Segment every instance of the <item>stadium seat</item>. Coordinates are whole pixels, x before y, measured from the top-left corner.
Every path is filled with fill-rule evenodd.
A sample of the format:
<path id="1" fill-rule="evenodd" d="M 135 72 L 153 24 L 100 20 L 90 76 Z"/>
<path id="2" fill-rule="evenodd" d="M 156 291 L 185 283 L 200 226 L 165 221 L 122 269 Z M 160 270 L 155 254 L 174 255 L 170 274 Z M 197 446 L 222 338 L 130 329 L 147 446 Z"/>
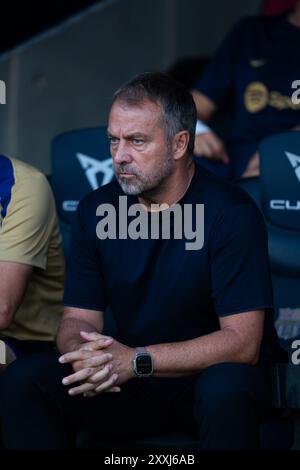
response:
<path id="1" fill-rule="evenodd" d="M 288 352 L 292 353 L 292 342 L 300 336 L 300 298 L 299 294 L 300 276 L 300 132 L 295 131 L 274 135 L 263 140 L 259 146 L 260 160 L 260 177 L 241 179 L 237 184 L 248 192 L 260 208 L 264 216 L 267 227 L 269 239 L 269 256 L 271 265 L 275 304 L 274 315 L 276 328 L 282 345 Z"/>
<path id="2" fill-rule="evenodd" d="M 238 182 L 239 186 L 248 192 L 260 208 L 264 216 L 267 227 L 269 240 L 269 253 L 272 275 L 274 295 L 274 316 L 275 324 L 281 344 L 288 354 L 289 358 L 288 363 L 278 365 L 278 377 L 280 393 L 279 403 L 281 407 L 291 410 L 300 410 L 300 372 L 299 368 L 300 356 L 297 352 L 300 348 L 300 296 L 299 292 L 300 278 L 300 131 L 292 131 L 271 136 L 263 140 L 259 145 L 260 161 L 260 177 L 244 179 Z"/>
<path id="3" fill-rule="evenodd" d="M 109 142 L 107 138 L 106 127 L 77 129 L 59 135 L 53 139 L 51 149 L 51 157 L 52 167 L 51 184 L 54 194 L 57 206 L 58 215 L 63 241 L 63 247 L 67 259 L 68 257 L 69 247 L 70 229 L 78 203 L 86 194 L 96 189 L 100 186 L 108 183 L 114 178 L 113 165 L 109 149 Z"/>

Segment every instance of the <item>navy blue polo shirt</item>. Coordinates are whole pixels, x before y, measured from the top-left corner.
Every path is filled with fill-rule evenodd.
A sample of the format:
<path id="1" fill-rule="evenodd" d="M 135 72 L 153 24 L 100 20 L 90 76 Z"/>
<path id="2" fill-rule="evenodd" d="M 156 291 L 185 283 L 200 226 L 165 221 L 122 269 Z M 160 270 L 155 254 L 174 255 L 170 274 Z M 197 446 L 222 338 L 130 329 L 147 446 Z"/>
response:
<path id="1" fill-rule="evenodd" d="M 212 100 L 220 109 L 225 104 L 231 104 L 229 133 L 226 143 L 228 152 L 233 164 L 234 176 L 241 176 L 250 158 L 258 148 L 261 139 L 270 135 L 286 131 L 300 125 L 300 105 L 292 102 L 292 95 L 295 91 L 292 87 L 292 82 L 300 78 L 300 28 L 289 23 L 285 15 L 271 17 L 258 16 L 245 18 L 238 22 L 224 39 L 211 62 L 194 87 Z"/>
<path id="2" fill-rule="evenodd" d="M 187 191 L 179 203 L 183 210 L 187 205 L 195 209 L 197 204 L 204 204 L 204 242 L 202 248 L 197 250 L 187 250 L 184 230 L 182 239 L 163 239 L 160 235 L 159 239 L 125 239 L 115 238 L 99 239 L 96 232 L 98 222 L 105 217 L 96 215 L 97 209 L 107 202 L 119 213 L 120 196 L 125 196 L 116 180 L 89 194 L 80 202 L 72 232 L 71 251 L 64 300 L 66 306 L 105 311 L 109 306 L 118 328 L 121 341 L 130 347 L 187 340 L 218 330 L 220 317 L 258 309 L 271 309 L 273 304 L 267 248 L 267 235 L 261 212 L 243 191 L 211 174 L 203 168 L 196 167 L 195 174 Z M 266 333 L 269 338 L 273 335 L 271 314 L 266 314 Z M 139 200 L 131 195 L 127 199 L 128 207 Z M 135 218 L 128 217 L 128 223 Z M 195 228 L 196 216 L 193 212 Z"/>

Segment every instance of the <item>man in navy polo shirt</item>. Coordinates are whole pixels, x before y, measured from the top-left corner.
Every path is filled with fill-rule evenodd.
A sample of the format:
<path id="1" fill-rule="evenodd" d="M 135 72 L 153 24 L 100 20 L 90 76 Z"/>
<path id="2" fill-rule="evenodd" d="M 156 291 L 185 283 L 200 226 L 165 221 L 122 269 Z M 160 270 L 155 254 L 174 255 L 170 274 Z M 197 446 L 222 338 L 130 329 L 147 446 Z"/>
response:
<path id="1" fill-rule="evenodd" d="M 198 118 L 206 123 L 198 122 L 195 144 L 195 154 L 199 157 L 198 162 L 218 174 L 228 178 L 255 176 L 259 175 L 259 164 L 258 147 L 261 140 L 269 135 L 300 128 L 299 82 L 300 68 L 300 1 L 296 0 L 294 10 L 275 16 L 256 16 L 244 18 L 237 22 L 223 40 L 211 62 L 204 73 L 194 85 L 193 94 L 197 109 Z M 216 111 L 228 108 L 228 131 L 224 143 L 206 124 Z"/>
<path id="2" fill-rule="evenodd" d="M 162 73 L 145 73 L 133 79 L 116 92 L 109 115 L 108 132 L 117 180 L 91 193 L 80 202 L 73 230 L 70 263 L 65 292 L 65 310 L 58 334 L 57 345 L 61 355 L 45 354 L 21 360 L 8 369 L 3 380 L 0 404 L 5 446 L 11 449 L 63 449 L 74 445 L 74 431 L 82 426 L 94 429 L 105 439 L 120 439 L 185 429 L 194 433 L 199 442 L 199 449 L 233 449 L 256 448 L 259 444 L 259 420 L 270 399 L 270 387 L 266 370 L 275 357 L 276 339 L 272 321 L 272 295 L 267 250 L 267 237 L 261 213 L 245 193 L 195 165 L 192 158 L 196 117 L 195 105 L 189 92 Z M 118 337 L 102 334 L 108 307 L 116 321 Z"/>

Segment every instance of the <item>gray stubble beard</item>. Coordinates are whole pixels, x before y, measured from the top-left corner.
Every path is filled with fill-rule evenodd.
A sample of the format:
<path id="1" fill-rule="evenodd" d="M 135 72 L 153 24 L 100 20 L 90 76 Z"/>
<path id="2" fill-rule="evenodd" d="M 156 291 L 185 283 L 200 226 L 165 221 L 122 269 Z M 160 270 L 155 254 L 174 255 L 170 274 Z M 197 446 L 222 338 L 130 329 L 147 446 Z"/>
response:
<path id="1" fill-rule="evenodd" d="M 139 196 L 146 193 L 150 193 L 158 187 L 172 174 L 174 166 L 174 162 L 170 153 L 168 152 L 162 166 L 158 172 L 154 172 L 150 175 L 147 176 L 141 173 L 134 169 L 133 173 L 137 179 L 135 182 L 125 181 L 122 177 L 122 171 L 115 171 L 117 179 L 124 193 L 128 195 L 135 196 Z M 129 167 L 123 166 L 123 171 L 131 171 L 130 165 Z"/>

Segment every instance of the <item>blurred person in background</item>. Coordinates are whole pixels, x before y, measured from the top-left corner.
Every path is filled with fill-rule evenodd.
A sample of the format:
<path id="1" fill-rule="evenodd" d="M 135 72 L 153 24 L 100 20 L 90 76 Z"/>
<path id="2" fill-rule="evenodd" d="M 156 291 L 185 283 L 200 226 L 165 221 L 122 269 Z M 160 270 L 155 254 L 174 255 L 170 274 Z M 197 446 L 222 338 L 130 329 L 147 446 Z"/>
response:
<path id="1" fill-rule="evenodd" d="M 198 118 L 194 154 L 200 158 L 199 162 L 212 171 L 226 178 L 234 178 L 259 175 L 259 162 L 258 147 L 260 140 L 269 135 L 300 128 L 300 104 L 291 98 L 295 90 L 292 86 L 293 82 L 300 79 L 300 1 L 297 0 L 293 10 L 276 16 L 260 16 L 244 18 L 237 23 L 223 41 L 204 73 L 194 85 L 192 92 L 196 106 Z M 228 108 L 229 126 L 226 139 L 223 141 L 207 124 L 216 111 Z"/>
<path id="2" fill-rule="evenodd" d="M 17 358 L 30 353 L 52 349 L 58 325 L 62 312 L 62 302 L 64 275 L 64 261 L 54 199 L 47 179 L 41 172 L 29 165 L 16 159 L 0 155 L 0 339 L 5 346 L 5 357 L 1 359 L 0 372 L 3 372 L 6 367 Z"/>

